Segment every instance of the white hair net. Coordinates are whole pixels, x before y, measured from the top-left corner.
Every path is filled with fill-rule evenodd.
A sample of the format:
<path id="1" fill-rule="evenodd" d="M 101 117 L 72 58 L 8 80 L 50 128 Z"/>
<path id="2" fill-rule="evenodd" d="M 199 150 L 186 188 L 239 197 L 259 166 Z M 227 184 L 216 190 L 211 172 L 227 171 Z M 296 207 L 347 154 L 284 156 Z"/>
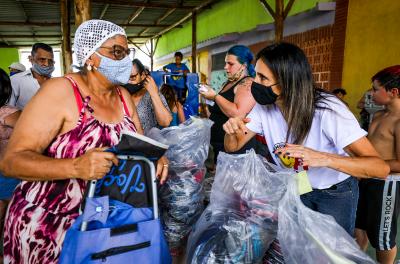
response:
<path id="1" fill-rule="evenodd" d="M 126 36 L 125 30 L 119 26 L 111 22 L 102 20 L 93 19 L 86 21 L 79 26 L 75 33 L 74 42 L 74 51 L 77 57 L 78 62 L 79 66 L 83 66 L 88 58 L 108 39 L 116 35 L 122 35 Z"/>

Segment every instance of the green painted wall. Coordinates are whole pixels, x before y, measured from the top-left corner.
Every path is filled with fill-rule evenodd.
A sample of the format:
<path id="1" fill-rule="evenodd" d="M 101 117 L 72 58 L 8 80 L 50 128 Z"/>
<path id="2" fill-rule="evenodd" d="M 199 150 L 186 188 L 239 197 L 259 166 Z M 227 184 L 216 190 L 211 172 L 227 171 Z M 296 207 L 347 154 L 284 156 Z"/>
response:
<path id="1" fill-rule="evenodd" d="M 270 23 L 273 21 L 271 17 L 262 6 L 259 0 L 225 0 L 212 6 L 212 8 L 201 13 L 197 18 L 197 41 L 199 42 L 216 37 L 220 36 L 227 33 L 240 32 L 244 32 L 255 28 L 257 25 Z M 156 54 L 156 58 L 162 56 L 191 45 L 191 20 L 182 26 L 183 28 L 172 30 L 160 38 L 157 48 Z M 296 14 L 315 7 L 317 2 L 329 2 L 329 0 L 295 0 L 289 15 Z M 274 7 L 275 0 L 266 0 Z"/>
<path id="2" fill-rule="evenodd" d="M 9 65 L 14 62 L 18 62 L 19 60 L 19 58 L 18 49 L 14 48 L 0 48 L 0 67 L 8 73 L 9 73 L 8 68 Z"/>

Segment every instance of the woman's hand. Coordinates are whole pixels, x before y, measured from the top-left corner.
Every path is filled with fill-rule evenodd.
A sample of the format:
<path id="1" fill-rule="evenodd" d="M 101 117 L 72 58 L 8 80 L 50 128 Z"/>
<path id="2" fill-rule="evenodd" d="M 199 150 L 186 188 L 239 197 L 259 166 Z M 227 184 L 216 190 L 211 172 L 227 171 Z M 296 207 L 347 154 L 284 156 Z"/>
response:
<path id="1" fill-rule="evenodd" d="M 275 154 L 287 156 L 294 158 L 297 158 L 302 159 L 302 165 L 304 166 L 317 167 L 329 167 L 330 157 L 326 153 L 317 151 L 310 148 L 305 147 L 301 145 L 290 144 L 286 144 L 285 148 L 276 149 Z"/>
<path id="2" fill-rule="evenodd" d="M 165 101 L 165 106 L 161 98 L 161 93 L 160 95 L 158 87 L 156 84 L 153 78 L 149 75 L 147 75 L 146 80 L 145 78 L 144 85 L 145 89 L 149 92 L 152 102 L 153 106 L 153 111 L 155 115 L 158 125 L 165 127 L 169 126 L 172 120 L 172 116 L 170 111 L 166 102 Z"/>
<path id="3" fill-rule="evenodd" d="M 169 161 L 168 160 L 165 156 L 162 156 L 157 162 L 156 175 L 160 180 L 160 185 L 164 184 L 168 176 Z"/>
<path id="4" fill-rule="evenodd" d="M 77 158 L 73 161 L 74 173 L 75 177 L 80 179 L 87 180 L 95 180 L 103 178 L 110 170 L 113 164 L 117 166 L 118 164 L 118 160 L 115 154 L 110 152 L 105 152 L 107 146 L 102 148 L 98 148 L 87 151 L 85 154 Z"/>
<path id="5" fill-rule="evenodd" d="M 145 89 L 149 92 L 150 96 L 153 96 L 159 93 L 158 87 L 157 86 L 153 78 L 149 75 L 147 75 L 145 81 L 144 80 L 144 85 Z"/>
<path id="6" fill-rule="evenodd" d="M 244 118 L 236 117 L 234 118 L 229 118 L 229 119 L 223 126 L 223 128 L 225 132 L 227 135 L 242 134 L 247 134 L 248 132 L 248 130 L 245 124 L 250 122 L 250 118 Z"/>
<path id="7" fill-rule="evenodd" d="M 209 100 L 214 100 L 215 97 L 217 93 L 209 86 L 207 85 L 201 85 L 201 88 L 199 89 L 199 93 L 205 98 Z"/>

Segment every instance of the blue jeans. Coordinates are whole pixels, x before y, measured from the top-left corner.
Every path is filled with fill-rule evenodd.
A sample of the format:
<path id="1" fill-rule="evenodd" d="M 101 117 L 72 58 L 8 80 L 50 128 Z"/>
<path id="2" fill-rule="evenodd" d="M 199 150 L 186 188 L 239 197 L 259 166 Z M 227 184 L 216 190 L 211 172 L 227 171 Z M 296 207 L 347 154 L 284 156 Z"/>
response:
<path id="1" fill-rule="evenodd" d="M 327 189 L 315 189 L 311 192 L 301 196 L 301 199 L 304 204 L 311 209 L 320 213 L 330 215 L 335 218 L 336 222 L 346 230 L 349 235 L 354 236 L 354 232 L 356 215 L 357 206 L 359 194 L 358 181 L 355 177 L 349 177 L 349 178 Z"/>
<path id="2" fill-rule="evenodd" d="M 10 199 L 16 186 L 20 183 L 20 180 L 18 179 L 6 177 L 4 176 L 0 173 L 0 200 Z"/>

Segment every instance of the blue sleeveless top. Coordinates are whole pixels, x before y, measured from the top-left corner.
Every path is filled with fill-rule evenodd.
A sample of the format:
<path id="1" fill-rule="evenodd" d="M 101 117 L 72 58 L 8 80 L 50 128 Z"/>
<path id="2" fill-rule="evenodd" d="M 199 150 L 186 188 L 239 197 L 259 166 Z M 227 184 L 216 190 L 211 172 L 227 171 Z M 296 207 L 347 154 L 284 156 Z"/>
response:
<path id="1" fill-rule="evenodd" d="M 170 124 L 170 126 L 178 126 L 179 124 L 178 113 L 176 112 L 172 112 L 171 110 L 172 118 L 173 118 Z"/>

